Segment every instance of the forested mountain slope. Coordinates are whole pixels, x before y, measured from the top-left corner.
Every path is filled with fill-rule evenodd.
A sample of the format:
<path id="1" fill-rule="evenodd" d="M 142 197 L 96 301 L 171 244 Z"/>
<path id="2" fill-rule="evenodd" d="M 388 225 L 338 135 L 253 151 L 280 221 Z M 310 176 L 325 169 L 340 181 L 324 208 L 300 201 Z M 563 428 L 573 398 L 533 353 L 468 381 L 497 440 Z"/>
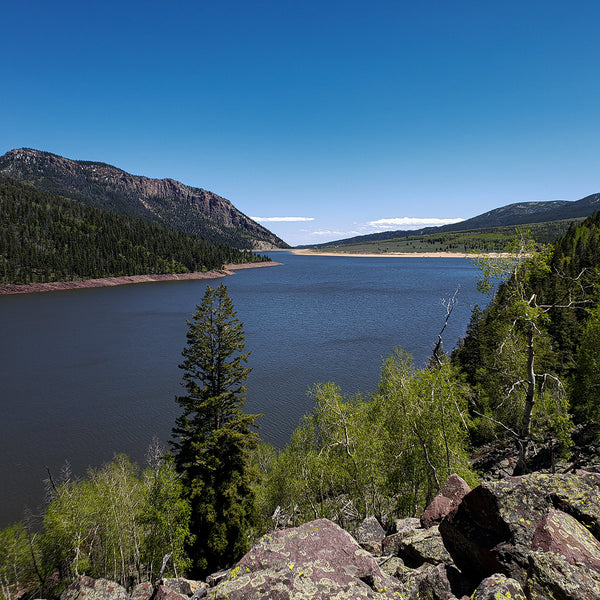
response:
<path id="1" fill-rule="evenodd" d="M 428 227 L 416 230 L 399 230 L 376 233 L 339 240 L 320 245 L 320 247 L 355 244 L 362 242 L 374 242 L 414 236 L 425 236 L 453 232 L 473 232 L 477 230 L 492 230 L 496 228 L 511 227 L 576 219 L 592 215 L 595 211 L 600 210 L 600 194 L 596 193 L 576 201 L 523 202 L 510 204 L 460 222 L 436 227 Z"/>
<path id="2" fill-rule="evenodd" d="M 34 283 L 115 276 L 163 273 L 180 273 L 219 269 L 226 263 L 239 263 L 260 260 L 256 255 L 221 243 L 216 243 L 135 217 L 118 215 L 90 207 L 82 203 L 39 192 L 25 184 L 0 176 L 0 284 Z"/>
<path id="3" fill-rule="evenodd" d="M 168 226 L 189 234 L 200 235 L 208 241 L 225 243 L 238 248 L 261 250 L 288 247 L 285 242 L 235 208 L 230 201 L 203 189 L 190 187 L 171 179 L 154 179 L 132 175 L 122 170 L 104 163 L 72 160 L 46 152 L 24 148 L 12 150 L 0 157 L 0 174 L 28 183 L 39 191 L 61 196 L 118 214 L 141 217 L 155 223 Z"/>

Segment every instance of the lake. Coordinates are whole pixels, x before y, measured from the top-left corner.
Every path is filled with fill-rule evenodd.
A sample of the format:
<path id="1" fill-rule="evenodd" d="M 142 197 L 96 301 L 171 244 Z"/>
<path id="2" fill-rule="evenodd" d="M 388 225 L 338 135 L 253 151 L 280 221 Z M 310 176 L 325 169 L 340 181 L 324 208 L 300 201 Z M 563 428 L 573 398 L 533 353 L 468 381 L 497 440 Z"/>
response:
<path id="1" fill-rule="evenodd" d="M 0 527 L 22 518 L 25 504 L 35 511 L 42 501 L 47 467 L 56 477 L 67 460 L 76 475 L 84 475 L 88 466 L 98 466 L 111 459 L 115 452 L 124 452 L 140 463 L 153 436 L 166 443 L 179 409 L 173 398 L 182 392 L 180 363 L 189 319 L 208 285 L 226 284 L 246 333 L 246 350 L 251 350 L 246 412 L 262 413 L 260 436 L 281 448 L 303 414 L 312 408 L 306 390 L 316 382 L 335 381 L 347 394 L 374 392 L 382 362 L 397 345 L 412 353 L 418 366 L 425 366 L 444 321 L 445 310 L 441 302 L 459 289 L 458 303 L 443 338 L 448 351 L 465 332 L 473 305 L 487 300 L 476 291 L 477 269 L 465 258 L 376 258 L 303 256 L 279 251 L 270 256 L 283 266 L 244 270 L 222 280 L 167 282 L 0 297 L 0 399 L 4 424 L 0 441 Z"/>

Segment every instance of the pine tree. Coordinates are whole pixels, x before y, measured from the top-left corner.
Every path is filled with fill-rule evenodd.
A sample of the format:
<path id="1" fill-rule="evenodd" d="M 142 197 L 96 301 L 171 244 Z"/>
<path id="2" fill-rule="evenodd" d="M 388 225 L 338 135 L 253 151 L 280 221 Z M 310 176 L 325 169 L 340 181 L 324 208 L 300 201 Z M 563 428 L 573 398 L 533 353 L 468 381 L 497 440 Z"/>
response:
<path id="1" fill-rule="evenodd" d="M 187 394 L 176 399 L 184 412 L 176 421 L 172 443 L 177 468 L 182 474 L 192 505 L 191 529 L 196 538 L 190 551 L 195 575 L 206 574 L 230 564 L 241 557 L 249 548 L 249 535 L 257 519 L 252 488 L 254 473 L 250 463 L 250 455 L 259 438 L 253 429 L 255 420 L 259 415 L 249 415 L 242 412 L 241 408 L 245 402 L 246 378 L 251 370 L 245 366 L 249 353 L 243 353 L 244 343 L 243 324 L 238 320 L 225 286 L 222 284 L 215 290 L 208 286 L 202 301 L 188 325 L 187 344 L 183 351 L 184 362 L 179 366 L 184 372 L 182 384 Z"/>

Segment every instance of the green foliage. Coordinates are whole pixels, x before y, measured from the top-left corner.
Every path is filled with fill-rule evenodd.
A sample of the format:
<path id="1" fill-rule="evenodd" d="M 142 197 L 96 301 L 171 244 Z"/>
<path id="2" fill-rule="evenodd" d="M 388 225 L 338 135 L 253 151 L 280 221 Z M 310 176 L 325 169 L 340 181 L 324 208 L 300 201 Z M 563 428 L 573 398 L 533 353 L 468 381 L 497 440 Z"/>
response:
<path id="1" fill-rule="evenodd" d="M 419 370 L 413 368 L 411 358 L 400 350 L 384 363 L 377 393 L 370 401 L 360 396 L 345 397 L 334 383 L 318 384 L 310 391 L 315 406 L 294 432 L 289 444 L 274 463 L 266 483 L 269 501 L 263 509 L 266 515 L 274 515 L 274 524 L 293 524 L 320 517 L 327 517 L 348 528 L 369 514 L 389 525 L 394 517 L 418 514 L 449 475 L 456 472 L 472 483 L 476 479 L 469 467 L 467 450 L 469 418 L 465 390 L 451 365 L 445 361 L 433 369 Z"/>
<path id="2" fill-rule="evenodd" d="M 397 515 L 418 514 L 433 497 L 447 478 L 453 473 L 458 473 L 471 484 L 476 478 L 470 469 L 468 457 L 468 440 L 469 422 L 467 390 L 454 367 L 446 361 L 434 368 L 419 370 L 413 368 L 411 357 L 402 351 L 397 350 L 384 364 L 373 407 L 384 424 L 387 473 L 390 487 L 397 490 Z"/>
<path id="3" fill-rule="evenodd" d="M 259 437 L 252 429 L 257 415 L 249 415 L 242 412 L 241 408 L 245 402 L 246 379 L 250 370 L 244 366 L 249 353 L 243 353 L 244 345 L 243 325 L 238 320 L 225 286 L 221 284 L 216 290 L 208 286 L 202 301 L 188 325 L 187 344 L 183 351 L 184 362 L 179 366 L 184 372 L 182 385 L 186 388 L 186 395 L 176 398 L 184 413 L 176 420 L 172 442 L 177 468 L 182 474 L 192 505 L 191 523 L 196 540 L 191 549 L 194 570 L 198 573 L 210 572 L 237 560 L 249 548 L 249 537 L 257 521 L 254 499 L 254 485 L 257 475 L 252 468 L 251 456 Z"/>
<path id="4" fill-rule="evenodd" d="M 30 589 L 36 580 L 35 567 L 32 554 L 29 535 L 23 523 L 17 523 L 0 531 L 0 599 L 5 600 L 15 600 L 22 596 L 23 590 Z"/>
<path id="5" fill-rule="evenodd" d="M 131 216 L 122 216 L 90 207 L 82 203 L 38 192 L 26 185 L 0 177 L 0 284 L 17 284 L 130 275 L 165 273 L 181 273 L 219 269 L 226 263 L 254 262 L 267 259 L 222 244 L 210 242 L 196 235 L 190 235 Z"/>
<path id="6" fill-rule="evenodd" d="M 382 234 L 373 234 L 373 239 L 368 239 L 372 236 L 361 236 L 361 240 L 343 240 L 333 243 L 320 245 L 316 249 L 342 253 L 373 253 L 378 254 L 393 253 L 450 252 L 466 253 L 483 252 L 503 252 L 514 237 L 515 231 L 515 226 L 501 226 L 461 231 L 412 235 L 400 237 L 384 238 Z M 526 226 L 538 245 L 552 243 L 558 238 L 566 233 L 572 223 L 580 221 L 584 219 L 570 219 L 564 220 L 530 224 Z"/>
<path id="7" fill-rule="evenodd" d="M 124 455 L 117 455 L 114 460 L 99 469 L 90 471 L 85 479 L 75 482 L 68 477 L 54 489 L 54 497 L 47 508 L 43 521 L 44 529 L 40 543 L 45 573 L 59 573 L 58 586 L 81 574 L 107 578 L 125 584 L 147 580 L 159 572 L 165 555 L 172 552 L 168 573 L 182 574 L 189 565 L 183 546 L 189 538 L 189 504 L 183 495 L 183 489 L 169 457 L 155 457 L 153 464 L 142 472 Z"/>
<path id="8" fill-rule="evenodd" d="M 552 333 L 558 322 L 564 322 L 566 311 L 575 312 L 588 302 L 588 285 L 581 273 L 575 277 L 571 271 L 559 267 L 558 253 L 550 247 L 540 249 L 520 231 L 506 255 L 497 258 L 483 257 L 476 261 L 482 272 L 480 289 L 487 292 L 494 288 L 491 283 L 501 281 L 492 301 L 485 311 L 474 310 L 467 337 L 454 355 L 454 361 L 461 366 L 474 390 L 473 413 L 479 417 L 476 425 L 481 426 L 487 419 L 488 425 L 474 434 L 478 442 L 486 441 L 488 434 L 511 434 L 519 449 L 518 473 L 525 471 L 528 447 L 531 440 L 541 440 L 552 437 L 562 452 L 569 447 L 570 419 L 566 392 L 562 380 L 568 371 L 566 364 L 558 359 L 565 344 Z"/>
<path id="9" fill-rule="evenodd" d="M 600 305 L 596 305 L 590 312 L 583 328 L 579 346 L 575 356 L 575 365 L 570 392 L 571 405 L 576 417 L 579 422 L 585 422 L 592 421 L 600 424 Z"/>

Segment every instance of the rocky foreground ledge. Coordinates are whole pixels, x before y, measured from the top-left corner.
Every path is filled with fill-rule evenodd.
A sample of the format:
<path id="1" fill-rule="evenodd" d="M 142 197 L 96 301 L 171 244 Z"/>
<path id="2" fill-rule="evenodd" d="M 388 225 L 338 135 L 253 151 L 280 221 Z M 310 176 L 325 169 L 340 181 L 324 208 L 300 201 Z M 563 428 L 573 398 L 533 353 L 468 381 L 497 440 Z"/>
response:
<path id="1" fill-rule="evenodd" d="M 129 592 L 112 582 L 81 577 L 62 593 L 61 600 L 184 600 L 205 598 L 213 600 L 255 600 L 267 598 L 279 600 L 372 599 L 445 600 L 470 598 L 474 600 L 596 600 L 600 595 L 600 474 L 580 471 L 571 474 L 551 475 L 538 473 L 485 483 L 472 490 L 455 474 L 449 479 L 421 517 L 397 520 L 394 533 L 386 534 L 375 518 L 366 519 L 359 528 L 355 538 L 330 521 L 322 519 L 266 535 L 230 570 L 212 575 L 204 582 L 165 578 L 153 586 L 149 583 L 141 584 Z"/>

